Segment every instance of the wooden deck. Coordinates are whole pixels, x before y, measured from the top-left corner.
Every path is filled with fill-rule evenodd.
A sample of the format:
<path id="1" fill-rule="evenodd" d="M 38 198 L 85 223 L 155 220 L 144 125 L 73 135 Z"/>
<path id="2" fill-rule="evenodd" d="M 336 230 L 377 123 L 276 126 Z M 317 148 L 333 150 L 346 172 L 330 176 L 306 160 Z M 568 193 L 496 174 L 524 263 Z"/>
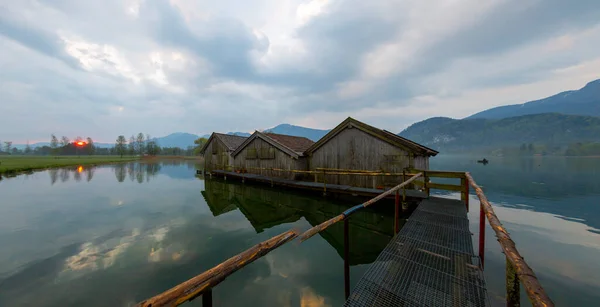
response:
<path id="1" fill-rule="evenodd" d="M 375 189 L 355 187 L 344 185 L 326 184 L 317 182 L 301 181 L 271 177 L 248 173 L 238 173 L 221 170 L 211 170 L 212 175 L 223 177 L 241 179 L 245 180 L 270 184 L 274 186 L 283 186 L 298 189 L 321 191 L 326 190 L 326 193 L 334 193 L 358 195 L 369 197 L 373 197 L 380 194 L 385 190 L 379 189 Z M 423 199 L 428 197 L 426 193 L 418 190 L 406 189 L 406 196 L 409 198 Z"/>
<path id="2" fill-rule="evenodd" d="M 422 200 L 404 226 L 377 258 L 357 284 L 344 306 L 489 306 L 485 281 L 478 257 L 474 255 L 472 240 L 465 203 L 459 200 L 453 200 L 434 197 Z"/>

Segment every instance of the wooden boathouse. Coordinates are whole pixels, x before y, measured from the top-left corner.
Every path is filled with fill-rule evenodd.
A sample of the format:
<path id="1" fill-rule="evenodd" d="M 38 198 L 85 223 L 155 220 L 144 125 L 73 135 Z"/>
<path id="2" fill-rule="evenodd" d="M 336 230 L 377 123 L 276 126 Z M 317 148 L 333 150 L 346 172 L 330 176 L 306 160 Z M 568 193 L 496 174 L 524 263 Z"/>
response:
<path id="1" fill-rule="evenodd" d="M 248 138 L 240 136 L 213 132 L 207 141 L 201 149 L 200 154 L 204 156 L 204 171 L 211 171 L 215 169 L 225 169 L 233 167 L 233 158 L 232 153 Z"/>
<path id="2" fill-rule="evenodd" d="M 307 170 L 307 160 L 304 151 L 314 144 L 309 138 L 255 131 L 252 135 L 245 140 L 231 155 L 233 158 L 234 169 L 241 172 L 258 174 L 270 177 L 289 179 L 293 180 L 300 178 L 301 174 L 290 172 L 275 171 L 274 169 L 289 170 Z"/>
<path id="3" fill-rule="evenodd" d="M 437 151 L 396 135 L 388 131 L 376 128 L 353 118 L 349 117 L 307 149 L 305 153 L 308 157 L 309 171 L 318 171 L 322 169 L 338 170 L 367 171 L 386 173 L 400 173 L 407 168 L 429 170 L 429 158 L 438 154 Z M 326 183 L 366 188 L 391 187 L 402 181 L 401 176 L 359 176 L 327 175 Z"/>

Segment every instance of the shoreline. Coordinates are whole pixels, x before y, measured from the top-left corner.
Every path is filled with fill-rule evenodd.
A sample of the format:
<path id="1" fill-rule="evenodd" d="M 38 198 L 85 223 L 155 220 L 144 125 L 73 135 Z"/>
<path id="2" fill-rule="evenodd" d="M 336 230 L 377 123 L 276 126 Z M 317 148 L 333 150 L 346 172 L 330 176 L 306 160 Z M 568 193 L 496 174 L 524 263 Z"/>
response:
<path id="1" fill-rule="evenodd" d="M 202 157 L 194 156 L 164 156 L 140 157 L 124 156 L 123 158 L 116 156 L 83 156 L 79 157 L 75 156 L 0 156 L 0 179 L 3 177 L 14 177 L 23 174 L 28 174 L 39 171 L 51 169 L 78 166 L 93 166 L 124 163 L 131 162 L 157 162 L 163 160 L 178 160 L 187 161 L 202 160 Z M 19 165 L 3 167 L 2 163 L 10 163 L 10 160 L 21 160 Z M 36 163 L 40 165 L 30 165 Z"/>

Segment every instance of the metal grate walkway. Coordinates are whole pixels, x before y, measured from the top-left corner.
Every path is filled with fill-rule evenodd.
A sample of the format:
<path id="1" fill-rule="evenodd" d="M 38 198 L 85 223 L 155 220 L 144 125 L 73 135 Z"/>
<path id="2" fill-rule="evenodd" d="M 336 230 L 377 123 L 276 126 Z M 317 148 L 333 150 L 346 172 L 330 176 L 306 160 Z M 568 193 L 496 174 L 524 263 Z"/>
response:
<path id="1" fill-rule="evenodd" d="M 398 234 L 394 237 L 359 281 L 344 306 L 459 306 L 489 306 L 483 273 L 479 267 L 479 258 L 474 255 L 471 235 L 465 206 L 462 201 L 431 197 L 422 201 Z"/>

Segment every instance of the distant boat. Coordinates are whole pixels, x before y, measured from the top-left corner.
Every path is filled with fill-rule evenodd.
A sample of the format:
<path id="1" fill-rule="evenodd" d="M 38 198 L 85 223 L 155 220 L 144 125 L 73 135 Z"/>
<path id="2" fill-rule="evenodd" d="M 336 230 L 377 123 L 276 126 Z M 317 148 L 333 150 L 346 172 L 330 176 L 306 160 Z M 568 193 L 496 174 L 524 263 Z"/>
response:
<path id="1" fill-rule="evenodd" d="M 485 165 L 489 163 L 489 162 L 488 160 L 484 158 L 483 160 L 478 160 L 477 163 L 481 163 Z"/>

